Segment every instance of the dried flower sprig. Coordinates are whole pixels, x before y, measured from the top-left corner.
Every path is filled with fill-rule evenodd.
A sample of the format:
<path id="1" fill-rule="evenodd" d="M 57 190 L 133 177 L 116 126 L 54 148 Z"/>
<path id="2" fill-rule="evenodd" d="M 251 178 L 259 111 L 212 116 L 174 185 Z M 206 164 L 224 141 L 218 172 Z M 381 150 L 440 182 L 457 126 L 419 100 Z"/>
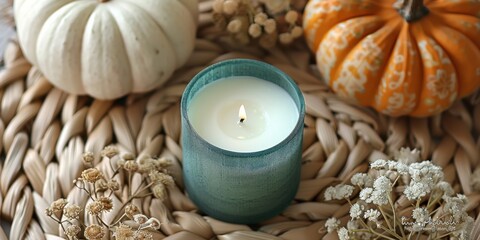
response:
<path id="1" fill-rule="evenodd" d="M 89 200 L 84 209 L 76 204 L 70 204 L 66 199 L 59 199 L 53 202 L 50 207 L 46 209 L 46 215 L 59 224 L 68 239 L 78 239 L 82 236 L 88 239 L 102 239 L 107 234 L 118 240 L 127 239 L 153 239 L 152 231 L 158 230 L 162 224 L 155 218 L 150 218 L 142 214 L 139 208 L 131 203 L 133 199 L 146 197 L 151 195 L 162 200 L 168 196 L 168 187 L 174 185 L 174 179 L 168 173 L 166 169 L 171 164 L 169 160 L 164 158 L 156 159 L 149 156 L 144 156 L 137 158 L 131 154 L 124 154 L 120 156 L 118 149 L 112 146 L 106 146 L 99 155 L 108 159 L 112 172 L 111 176 L 94 167 L 95 155 L 89 152 L 83 154 L 82 158 L 88 168 L 81 172 L 81 176 L 74 181 L 74 186 L 88 194 Z M 124 188 L 128 189 L 128 196 L 121 206 L 114 206 L 112 195 L 119 190 Z M 115 209 L 121 209 L 111 223 L 103 219 L 104 214 Z M 132 180 L 135 173 L 142 175 L 142 183 L 137 189 L 133 189 Z M 125 187 L 114 178 L 120 174 L 127 177 Z M 83 215 L 91 216 L 96 222 L 86 223 L 81 220 Z M 126 223 L 127 220 L 132 220 L 136 223 L 135 228 Z"/>
<path id="2" fill-rule="evenodd" d="M 213 5 L 213 20 L 216 26 L 225 31 L 234 43 L 245 45 L 254 42 L 258 43 L 262 47 L 266 49 L 272 48 L 278 43 L 285 45 L 291 44 L 296 39 L 300 38 L 303 34 L 303 30 L 301 26 L 301 13 L 297 10 L 290 0 L 214 0 Z"/>
<path id="3" fill-rule="evenodd" d="M 419 151 L 406 148 L 401 150 L 396 156 L 396 160 L 384 160 L 380 159 L 372 162 L 370 166 L 371 170 L 368 174 L 358 173 L 352 176 L 351 181 L 353 185 L 341 184 L 327 189 L 324 194 L 325 200 L 340 200 L 345 199 L 350 205 L 350 219 L 345 227 L 341 227 L 339 219 L 331 218 L 327 220 L 325 226 L 328 232 L 337 231 L 340 240 L 355 239 L 418 239 L 422 235 L 427 236 L 431 239 L 443 239 L 449 237 L 453 239 L 470 239 L 469 235 L 473 224 L 473 218 L 468 215 L 466 211 L 467 198 L 460 194 L 455 195 L 450 183 L 445 182 L 442 168 L 433 164 L 429 161 L 420 161 Z M 360 190 L 358 198 L 351 199 L 355 187 Z M 407 202 L 406 208 L 402 208 L 401 201 Z"/>

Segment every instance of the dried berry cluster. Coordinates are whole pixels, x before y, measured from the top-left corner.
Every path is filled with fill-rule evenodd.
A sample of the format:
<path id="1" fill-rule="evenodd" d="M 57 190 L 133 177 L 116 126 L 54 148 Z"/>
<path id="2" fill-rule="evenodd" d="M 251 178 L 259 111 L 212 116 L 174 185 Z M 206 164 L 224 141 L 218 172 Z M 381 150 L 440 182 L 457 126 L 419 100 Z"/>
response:
<path id="1" fill-rule="evenodd" d="M 167 188 L 175 183 L 173 178 L 167 174 L 166 168 L 171 162 L 164 158 L 156 159 L 149 157 L 141 157 L 137 159 L 131 154 L 125 154 L 120 157 L 117 148 L 108 146 L 101 153 L 102 157 L 106 158 L 114 173 L 109 176 L 93 166 L 95 158 L 93 153 L 88 152 L 83 154 L 83 161 L 90 167 L 81 173 L 81 177 L 74 181 L 74 186 L 88 194 L 89 200 L 84 208 L 74 203 L 69 203 L 64 199 L 59 199 L 53 202 L 50 207 L 46 209 L 46 214 L 60 225 L 68 239 L 103 239 L 107 233 L 116 239 L 153 239 L 152 231 L 159 229 L 161 222 L 155 218 L 149 218 L 141 213 L 138 207 L 130 203 L 134 198 L 141 198 L 152 195 L 164 201 L 167 195 Z M 128 198 L 118 206 L 114 205 L 113 196 L 126 191 L 128 192 Z M 111 224 L 104 219 L 104 214 L 112 211 L 114 209 L 120 209 Z M 142 177 L 140 187 L 134 189 L 132 182 L 134 173 L 140 173 Z M 117 181 L 119 175 L 127 176 L 125 183 Z"/>
<path id="2" fill-rule="evenodd" d="M 303 35 L 303 30 L 300 24 L 301 20 L 300 13 L 292 8 L 290 0 L 214 0 L 213 7 L 213 18 L 216 26 L 226 31 L 235 43 L 246 45 L 256 40 L 260 46 L 267 49 L 275 46 L 278 42 L 285 45 L 289 44 Z"/>

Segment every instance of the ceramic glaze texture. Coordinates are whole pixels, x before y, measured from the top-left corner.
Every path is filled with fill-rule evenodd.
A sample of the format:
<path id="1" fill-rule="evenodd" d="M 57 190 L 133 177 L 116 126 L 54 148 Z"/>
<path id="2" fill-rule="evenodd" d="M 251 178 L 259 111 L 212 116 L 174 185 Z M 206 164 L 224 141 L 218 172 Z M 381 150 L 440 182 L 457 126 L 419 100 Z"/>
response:
<path id="1" fill-rule="evenodd" d="M 305 109 L 303 97 L 298 88 L 289 77 L 269 64 L 251 60 L 237 59 L 222 62 L 211 66 L 197 75 L 187 87 L 182 97 L 181 109 L 182 117 L 182 136 L 184 180 L 189 196 L 203 212 L 215 218 L 225 221 L 237 223 L 256 223 L 274 216 L 280 212 L 289 205 L 296 193 L 300 179 L 301 153 L 303 134 L 303 124 Z M 294 129 L 288 137 L 273 147 L 256 152 L 242 153 L 224 150 L 209 143 L 200 137 L 195 131 L 188 119 L 188 110 L 192 97 L 206 85 L 214 81 L 231 76 L 250 76 L 266 80 L 276 84 L 286 90 L 294 101 L 299 112 L 299 117 Z"/>

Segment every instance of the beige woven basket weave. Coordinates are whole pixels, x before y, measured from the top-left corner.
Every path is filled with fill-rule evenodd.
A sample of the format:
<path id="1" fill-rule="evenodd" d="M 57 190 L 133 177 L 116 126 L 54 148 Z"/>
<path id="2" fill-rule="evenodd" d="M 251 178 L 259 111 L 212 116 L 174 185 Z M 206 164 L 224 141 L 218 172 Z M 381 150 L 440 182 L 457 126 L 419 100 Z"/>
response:
<path id="1" fill-rule="evenodd" d="M 386 117 L 371 110 L 347 103 L 338 98 L 323 84 L 311 62 L 311 53 L 301 44 L 285 50 L 276 49 L 266 52 L 254 49 L 247 52 L 228 48 L 212 40 L 213 32 L 208 20 L 209 15 L 203 14 L 195 50 L 187 65 L 175 73 L 166 86 L 151 93 L 130 96 L 116 101 L 100 101 L 88 97 L 69 95 L 55 88 L 24 58 L 16 41 L 12 40 L 6 49 L 5 68 L 0 73 L 0 222 L 0 239 L 62 239 L 60 227 L 43 213 L 50 203 L 61 196 L 84 207 L 87 200 L 73 186 L 73 182 L 85 167 L 81 159 L 84 151 L 99 152 L 104 146 L 113 144 L 123 152 L 130 152 L 139 155 L 165 156 L 175 160 L 170 170 L 176 181 L 176 186 L 170 189 L 168 199 L 162 202 L 150 197 L 135 200 L 145 214 L 162 220 L 162 227 L 155 239 L 293 239 L 336 239 L 334 235 L 321 231 L 327 218 L 334 216 L 340 219 L 348 217 L 348 205 L 342 202 L 325 202 L 322 194 L 326 187 L 346 181 L 356 172 L 367 172 L 369 161 L 381 158 L 387 159 L 403 146 L 420 149 L 422 159 L 429 159 L 444 168 L 446 178 L 457 192 L 466 194 L 469 200 L 468 211 L 476 220 L 473 239 L 480 239 L 480 217 L 479 213 L 480 193 L 471 187 L 472 175 L 480 160 L 480 103 L 475 95 L 456 103 L 447 111 L 440 115 L 424 119 Z M 179 100 L 188 81 L 198 72 L 208 65 L 222 60 L 239 57 L 258 59 L 273 64 L 291 76 L 299 85 L 304 94 L 307 108 L 303 152 L 302 180 L 295 201 L 281 215 L 255 226 L 229 224 L 201 215 L 183 191 L 181 161 Z M 107 160 L 97 159 L 96 163 L 101 166 Z"/>

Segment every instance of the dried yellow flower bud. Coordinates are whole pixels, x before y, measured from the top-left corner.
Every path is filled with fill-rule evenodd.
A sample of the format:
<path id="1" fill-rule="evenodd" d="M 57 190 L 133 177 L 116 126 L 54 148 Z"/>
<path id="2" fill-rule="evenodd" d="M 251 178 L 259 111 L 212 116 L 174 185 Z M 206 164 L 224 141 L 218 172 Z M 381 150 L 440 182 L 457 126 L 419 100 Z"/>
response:
<path id="1" fill-rule="evenodd" d="M 256 23 L 254 23 L 250 25 L 248 31 L 251 37 L 252 36 L 253 38 L 257 38 L 262 34 L 262 30 L 260 25 Z"/>
<path id="2" fill-rule="evenodd" d="M 262 26 L 262 24 L 263 26 L 268 18 L 268 16 L 263 12 L 259 12 L 261 13 L 257 13 L 254 18 L 254 22 Z"/>
<path id="3" fill-rule="evenodd" d="M 104 229 L 100 226 L 96 224 L 92 224 L 92 225 L 86 227 L 84 233 L 86 239 L 91 240 L 98 240 L 102 239 L 105 235 Z"/>
<path id="4" fill-rule="evenodd" d="M 242 27 L 242 21 L 239 19 L 233 19 L 233 20 L 229 22 L 227 26 L 227 30 L 231 33 L 236 33 L 240 31 Z"/>
<path id="5" fill-rule="evenodd" d="M 85 152 L 84 154 L 83 152 L 82 158 L 84 162 L 84 163 L 89 164 L 93 163 L 94 159 L 94 154 L 91 152 Z"/>
<path id="6" fill-rule="evenodd" d="M 223 9 L 222 9 L 224 13 L 228 15 L 232 15 L 237 11 L 239 3 L 238 0 L 225 0 L 223 4 Z"/>
<path id="7" fill-rule="evenodd" d="M 113 146 L 106 146 L 101 152 L 101 156 L 104 157 L 112 158 L 117 155 L 118 155 L 119 152 L 117 148 Z"/>
<path id="8" fill-rule="evenodd" d="M 82 179 L 88 182 L 93 183 L 94 183 L 99 180 L 103 178 L 103 175 L 98 169 L 94 168 L 91 168 L 84 170 L 81 174 Z"/>
<path id="9" fill-rule="evenodd" d="M 292 37 L 295 39 L 301 37 L 303 34 L 303 28 L 299 26 L 296 26 L 292 28 L 291 33 Z"/>
<path id="10" fill-rule="evenodd" d="M 122 159 L 126 160 L 124 161 L 135 160 L 135 155 L 134 155 L 131 153 L 126 153 L 122 155 Z"/>
<path id="11" fill-rule="evenodd" d="M 265 21 L 264 28 L 265 32 L 268 32 L 266 33 L 271 34 L 275 32 L 276 30 L 276 22 L 275 20 L 270 18 Z"/>
<path id="12" fill-rule="evenodd" d="M 165 186 L 162 184 L 157 184 L 152 187 L 152 191 L 154 196 L 155 197 L 161 200 L 164 200 L 166 197 Z"/>
<path id="13" fill-rule="evenodd" d="M 223 11 L 223 6 L 224 0 L 214 0 L 213 3 L 212 7 L 214 12 L 217 13 L 222 13 Z"/>
<path id="14" fill-rule="evenodd" d="M 134 230 L 129 226 L 122 223 L 119 224 L 119 225 L 115 227 L 113 237 L 115 237 L 114 239 L 120 240 L 135 239 L 134 236 Z"/>
<path id="15" fill-rule="evenodd" d="M 291 44 L 289 43 L 293 42 L 293 38 L 291 34 L 289 33 L 282 33 L 279 35 L 279 39 L 280 43 L 285 44 Z"/>
<path id="16" fill-rule="evenodd" d="M 141 158 L 143 159 L 139 159 L 138 162 L 139 167 L 138 168 L 138 172 L 143 173 L 147 173 L 155 169 L 156 168 L 154 162 L 154 161 L 156 161 L 151 158 Z"/>
<path id="17" fill-rule="evenodd" d="M 107 212 L 113 209 L 113 202 L 111 198 L 104 196 L 102 196 L 100 197 L 96 200 L 102 204 L 102 206 L 103 210 L 107 211 Z"/>
<path id="18" fill-rule="evenodd" d="M 61 214 L 64 208 L 68 203 L 68 201 L 62 198 L 61 198 L 51 203 L 49 210 L 50 208 L 50 211 L 56 214 Z"/>
<path id="19" fill-rule="evenodd" d="M 143 230 L 138 230 L 140 231 L 136 231 L 134 235 L 134 239 L 137 240 L 153 240 L 153 235 L 147 231 Z"/>
<path id="20" fill-rule="evenodd" d="M 119 168 L 123 168 L 124 166 L 126 161 L 124 159 L 120 158 L 121 159 L 118 159 L 116 163 Z"/>
<path id="21" fill-rule="evenodd" d="M 127 161 L 126 161 L 123 167 L 126 170 L 132 172 L 134 172 L 138 170 L 138 165 L 135 161 L 131 160 Z"/>
<path id="22" fill-rule="evenodd" d="M 82 208 L 76 204 L 72 204 L 67 206 L 66 206 L 64 210 L 64 216 L 68 218 L 70 220 L 79 219 L 80 213 L 82 212 Z"/>
<path id="23" fill-rule="evenodd" d="M 116 191 L 120 189 L 120 184 L 114 179 L 110 179 L 107 183 L 108 190 L 109 188 L 112 191 Z"/>
<path id="24" fill-rule="evenodd" d="M 78 234 L 81 230 L 80 226 L 76 225 L 72 225 L 68 226 L 65 230 L 65 233 L 68 237 L 76 239 L 76 238 Z"/>
<path id="25" fill-rule="evenodd" d="M 95 182 L 95 190 L 98 194 L 98 192 L 103 192 L 107 190 L 108 188 L 108 187 L 107 183 L 105 179 L 99 179 L 99 180 Z"/>
<path id="26" fill-rule="evenodd" d="M 284 11 L 288 8 L 290 4 L 290 0 L 259 0 L 262 2 L 266 5 L 267 9 L 270 13 L 274 15 Z"/>
<path id="27" fill-rule="evenodd" d="M 154 183 L 155 184 L 163 184 L 167 186 L 171 186 L 174 184 L 174 180 L 173 179 L 170 175 L 154 170 L 155 171 L 151 171 L 149 174 L 150 181 Z"/>
<path id="28" fill-rule="evenodd" d="M 141 225 L 142 224 L 144 224 L 149 220 L 148 217 L 142 214 L 137 214 L 133 216 L 133 220 L 137 223 Z"/>
<path id="29" fill-rule="evenodd" d="M 98 215 L 104 210 L 103 207 L 103 203 L 97 200 L 92 202 L 87 205 L 87 210 L 88 214 L 93 215 Z"/>
<path id="30" fill-rule="evenodd" d="M 172 165 L 172 160 L 164 157 L 161 158 L 156 160 L 154 161 L 153 161 L 157 169 L 163 169 L 168 167 Z"/>
<path id="31" fill-rule="evenodd" d="M 293 24 L 298 20 L 298 16 L 299 16 L 298 12 L 293 10 L 291 10 L 287 12 L 285 16 L 285 21 L 288 23 Z"/>
<path id="32" fill-rule="evenodd" d="M 147 155 L 141 155 L 137 160 L 138 164 L 143 164 L 153 161 L 153 158 L 151 156 Z"/>
<path id="33" fill-rule="evenodd" d="M 53 215 L 53 210 L 49 207 L 50 208 L 46 208 L 45 211 L 45 215 L 49 216 L 49 217 Z"/>
<path id="34" fill-rule="evenodd" d="M 125 208 L 125 213 L 128 218 L 133 219 L 133 216 L 140 213 L 140 211 L 138 207 L 132 204 L 128 204 Z"/>

